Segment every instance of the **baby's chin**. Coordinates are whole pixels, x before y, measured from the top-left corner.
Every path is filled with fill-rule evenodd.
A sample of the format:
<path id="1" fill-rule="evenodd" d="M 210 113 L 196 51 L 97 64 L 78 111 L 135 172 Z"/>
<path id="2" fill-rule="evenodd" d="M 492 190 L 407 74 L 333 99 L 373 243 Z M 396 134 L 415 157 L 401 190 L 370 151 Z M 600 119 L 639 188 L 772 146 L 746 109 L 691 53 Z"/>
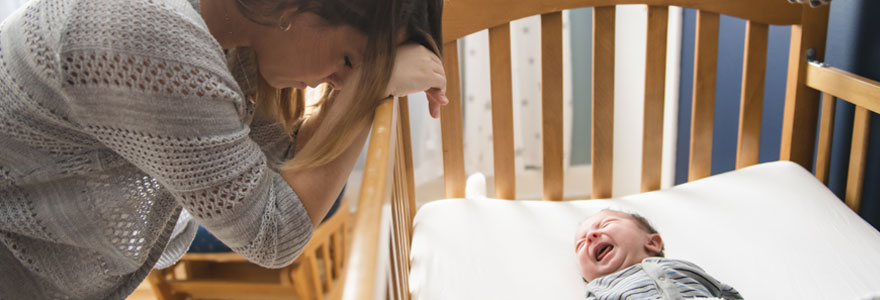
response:
<path id="1" fill-rule="evenodd" d="M 625 265 L 623 259 L 619 259 L 610 261 L 605 264 L 592 267 L 593 266 L 585 266 L 581 265 L 581 271 L 583 276 L 588 282 L 605 276 L 610 275 L 625 269 L 633 265 Z"/>
<path id="2" fill-rule="evenodd" d="M 596 267 L 592 268 L 586 267 L 588 268 L 582 268 L 582 272 L 583 278 L 589 282 L 594 280 L 614 273 L 620 270 L 612 270 L 608 268 Z M 624 268 L 620 268 L 621 271 Z"/>

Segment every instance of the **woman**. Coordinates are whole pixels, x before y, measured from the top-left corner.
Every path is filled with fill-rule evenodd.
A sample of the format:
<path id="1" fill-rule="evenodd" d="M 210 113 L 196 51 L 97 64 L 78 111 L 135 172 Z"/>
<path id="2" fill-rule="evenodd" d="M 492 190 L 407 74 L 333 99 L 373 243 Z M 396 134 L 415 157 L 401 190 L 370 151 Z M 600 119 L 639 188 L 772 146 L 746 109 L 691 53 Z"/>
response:
<path id="1" fill-rule="evenodd" d="M 381 98 L 427 90 L 433 117 L 445 101 L 445 80 L 439 56 L 441 0 L 34 0 L 8 18 L 0 28 L 0 269 L 0 299 L 124 299 L 160 260 L 175 261 L 189 245 L 196 228 L 189 215 L 249 261 L 268 267 L 279 267 L 292 263 L 309 239 L 314 225 L 321 220 L 340 191 L 366 139 L 372 112 Z M 307 113 L 289 90 L 323 83 L 332 87 L 321 104 Z"/>

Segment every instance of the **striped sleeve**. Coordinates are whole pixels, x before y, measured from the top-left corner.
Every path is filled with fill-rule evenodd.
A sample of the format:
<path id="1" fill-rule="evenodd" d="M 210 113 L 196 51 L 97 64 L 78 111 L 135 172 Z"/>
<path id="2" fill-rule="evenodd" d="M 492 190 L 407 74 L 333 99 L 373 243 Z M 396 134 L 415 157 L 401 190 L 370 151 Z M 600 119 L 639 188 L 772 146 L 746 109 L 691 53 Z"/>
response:
<path id="1" fill-rule="evenodd" d="M 741 295 L 732 287 L 719 281 L 710 275 L 697 265 L 690 262 L 678 260 L 664 260 L 662 264 L 666 267 L 680 274 L 680 282 L 686 286 L 678 290 L 685 295 L 701 295 L 707 292 L 713 296 L 729 300 L 739 299 L 743 299 Z"/>

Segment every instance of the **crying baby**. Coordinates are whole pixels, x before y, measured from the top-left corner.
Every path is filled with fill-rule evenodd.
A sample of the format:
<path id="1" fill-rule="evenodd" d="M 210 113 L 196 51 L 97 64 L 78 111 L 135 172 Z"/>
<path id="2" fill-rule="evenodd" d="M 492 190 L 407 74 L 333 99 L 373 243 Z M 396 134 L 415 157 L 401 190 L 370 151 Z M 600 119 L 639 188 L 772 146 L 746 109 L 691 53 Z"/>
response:
<path id="1" fill-rule="evenodd" d="M 744 299 L 735 289 L 713 278 L 695 264 L 685 261 L 665 258 L 663 241 L 660 235 L 645 218 L 637 214 L 606 209 L 588 218 L 579 225 L 575 232 L 575 252 L 582 275 L 587 284 L 586 299 L 674 299 L 699 298 Z"/>

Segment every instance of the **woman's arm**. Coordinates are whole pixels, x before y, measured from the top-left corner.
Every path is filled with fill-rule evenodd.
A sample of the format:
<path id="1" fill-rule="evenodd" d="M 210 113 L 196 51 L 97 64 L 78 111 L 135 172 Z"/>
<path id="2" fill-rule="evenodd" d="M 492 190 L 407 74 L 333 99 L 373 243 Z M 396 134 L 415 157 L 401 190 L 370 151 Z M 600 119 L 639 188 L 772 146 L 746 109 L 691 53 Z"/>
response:
<path id="1" fill-rule="evenodd" d="M 222 57 L 218 54 L 208 67 L 191 63 L 145 56 L 138 56 L 99 49 L 80 48 L 60 53 L 68 73 L 64 74 L 62 91 L 69 99 L 70 117 L 83 131 L 136 167 L 148 181 L 154 180 L 162 187 L 148 193 L 162 193 L 155 205 L 181 205 L 204 226 L 231 248 L 251 261 L 265 267 L 276 268 L 290 264 L 299 254 L 311 237 L 313 228 L 310 216 L 304 205 L 281 175 L 269 168 L 265 156 L 257 144 L 250 139 L 248 126 L 244 122 L 242 99 L 235 89 L 235 83 L 223 69 Z M 138 89 L 154 83 L 131 75 L 113 77 L 115 73 L 101 71 L 96 63 L 81 63 L 74 58 L 105 57 L 110 61 L 135 61 L 138 68 L 149 62 L 143 74 L 160 73 L 169 77 L 164 81 L 167 85 L 157 89 Z M 191 85 L 174 86 L 175 79 L 183 82 L 184 76 L 205 84 L 186 90 Z M 73 81 L 80 74 L 94 74 L 95 80 Z M 95 179 L 104 184 L 128 184 L 110 179 Z M 135 75 L 135 66 L 126 66 Z M 133 172 L 132 168 L 124 168 L 125 172 Z M 111 82 L 110 86 L 100 83 Z"/>
<path id="2" fill-rule="evenodd" d="M 296 171 L 286 170 L 281 170 L 281 176 L 291 187 L 299 197 L 312 223 L 316 227 L 324 218 L 345 184 L 354 166 L 368 136 L 370 126 L 368 125 L 360 131 L 356 139 L 335 159 L 325 165 Z M 314 136 L 319 135 L 333 134 L 325 132 L 336 122 L 340 122 L 345 110 L 354 105 L 353 101 L 357 93 L 356 89 L 351 88 L 333 92 L 317 112 L 308 117 L 301 126 L 294 142 L 294 153 L 299 153 Z M 360 70 L 355 70 L 348 79 L 354 82 L 358 82 L 362 73 Z"/>
<path id="3" fill-rule="evenodd" d="M 312 224 L 316 227 L 324 218 L 345 184 L 363 147 L 369 132 L 369 127 L 365 127 L 353 143 L 338 157 L 328 164 L 318 167 L 304 170 L 292 171 L 281 170 L 281 175 L 299 196 L 311 220 Z M 306 143 L 322 123 L 320 118 L 314 118 L 305 121 L 301 127 L 294 146 L 297 151 L 301 150 Z"/>
<path id="4" fill-rule="evenodd" d="M 365 143 L 369 130 L 367 125 L 353 143 L 336 159 L 324 166 L 298 171 L 282 171 L 282 176 L 299 196 L 315 227 L 322 220 L 343 187 Z M 434 53 L 421 45 L 409 43 L 398 47 L 393 70 L 386 90 L 388 95 L 403 96 L 413 93 L 425 91 L 429 101 L 429 113 L 435 118 L 439 117 L 440 106 L 448 103 L 445 93 L 446 87 L 446 80 L 442 62 Z M 331 124 L 338 121 L 342 111 L 353 105 L 352 100 L 356 90 L 349 88 L 343 90 L 323 108 L 328 112 L 320 112 L 302 125 L 296 141 L 295 152 L 300 150 L 323 124 Z M 361 72 L 356 70 L 348 80 L 357 83 Z"/>

